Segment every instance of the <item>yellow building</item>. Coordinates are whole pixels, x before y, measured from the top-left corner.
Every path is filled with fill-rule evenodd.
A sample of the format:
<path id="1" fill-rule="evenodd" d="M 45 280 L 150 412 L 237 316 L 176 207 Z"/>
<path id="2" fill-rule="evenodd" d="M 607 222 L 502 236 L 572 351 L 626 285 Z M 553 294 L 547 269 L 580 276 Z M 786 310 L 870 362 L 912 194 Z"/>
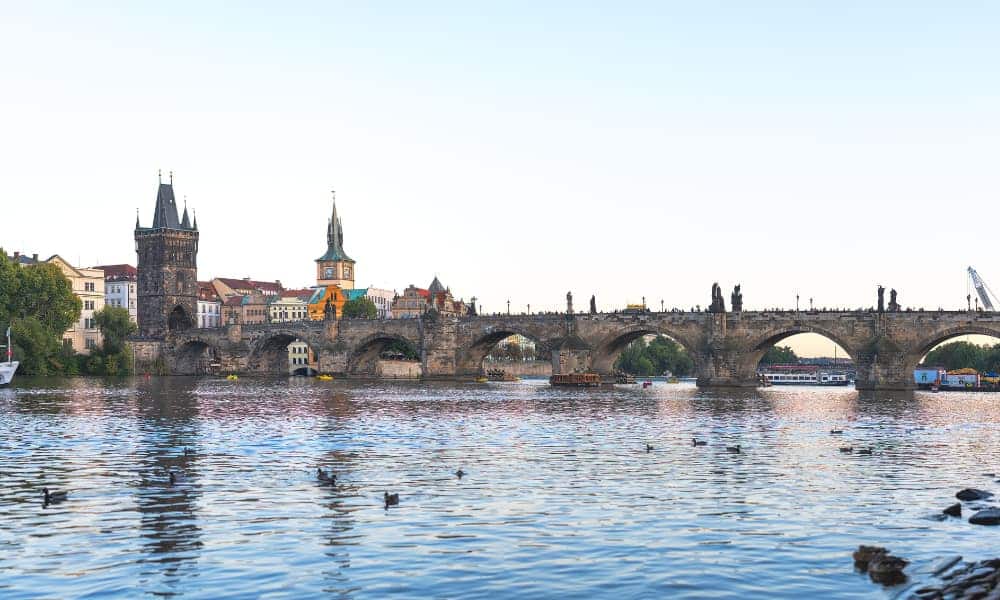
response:
<path id="1" fill-rule="evenodd" d="M 336 206 L 334 197 L 332 215 L 329 221 L 327 234 L 328 246 L 326 253 L 315 261 L 317 265 L 317 286 L 336 286 L 342 289 L 354 289 L 355 275 L 354 269 L 355 261 L 346 255 L 343 249 L 343 231 L 341 221 L 337 215 Z"/>
<path id="2" fill-rule="evenodd" d="M 328 300 L 334 309 L 336 318 L 340 319 L 343 313 L 343 309 L 344 305 L 347 300 L 343 290 L 338 286 L 334 285 L 316 287 L 313 294 L 309 301 L 308 310 L 310 320 L 323 320 L 325 317 L 325 313 Z"/>
<path id="3" fill-rule="evenodd" d="M 105 281 L 104 271 L 100 269 L 75 267 L 58 255 L 53 255 L 46 262 L 57 266 L 70 281 L 74 294 L 80 298 L 82 308 L 79 321 L 69 328 L 63 335 L 63 343 L 79 353 L 88 354 L 99 347 L 102 341 L 101 335 L 94 318 L 94 313 L 105 306 L 105 295 L 104 291 Z"/>

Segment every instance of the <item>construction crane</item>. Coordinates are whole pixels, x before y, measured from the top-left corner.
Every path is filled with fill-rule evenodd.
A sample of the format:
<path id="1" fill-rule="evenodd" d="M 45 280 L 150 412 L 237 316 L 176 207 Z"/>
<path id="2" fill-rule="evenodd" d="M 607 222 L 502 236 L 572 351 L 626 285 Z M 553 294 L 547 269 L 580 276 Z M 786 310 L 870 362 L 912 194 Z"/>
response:
<path id="1" fill-rule="evenodd" d="M 973 267 L 969 266 L 967 271 L 972 284 L 976 291 L 985 311 L 995 311 L 994 307 L 990 297 L 996 298 L 996 295 L 989 288 Z"/>

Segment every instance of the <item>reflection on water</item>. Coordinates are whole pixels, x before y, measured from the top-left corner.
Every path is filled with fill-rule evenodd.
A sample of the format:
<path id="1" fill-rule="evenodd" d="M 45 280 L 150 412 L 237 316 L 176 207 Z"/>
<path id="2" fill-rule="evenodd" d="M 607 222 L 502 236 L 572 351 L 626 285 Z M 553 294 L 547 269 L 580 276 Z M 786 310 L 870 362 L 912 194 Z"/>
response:
<path id="1" fill-rule="evenodd" d="M 850 552 L 860 543 L 879 543 L 917 561 L 952 551 L 974 558 L 997 552 L 1000 532 L 956 520 L 930 520 L 966 485 L 1000 491 L 987 473 L 998 471 L 1000 401 L 994 394 L 864 394 L 845 389 L 785 388 L 754 391 L 700 391 L 684 384 L 587 390 L 552 389 L 538 381 L 496 385 L 271 381 L 166 378 L 128 381 L 19 379 L 17 388 L 0 390 L 0 481 L 0 598 L 111 596 L 277 596 L 366 598 L 390 594 L 413 597 L 642 596 L 751 598 L 888 595 L 851 570 Z M 42 508 L 41 487 L 71 491 L 67 502 Z M 318 485 L 316 466 L 334 470 L 337 486 Z M 872 456 L 839 453 L 845 445 L 876 448 Z M 384 510 L 383 492 L 399 492 L 400 506 Z M 710 441 L 707 447 L 693 447 L 692 437 Z M 741 454 L 725 453 L 725 446 L 738 444 Z"/>

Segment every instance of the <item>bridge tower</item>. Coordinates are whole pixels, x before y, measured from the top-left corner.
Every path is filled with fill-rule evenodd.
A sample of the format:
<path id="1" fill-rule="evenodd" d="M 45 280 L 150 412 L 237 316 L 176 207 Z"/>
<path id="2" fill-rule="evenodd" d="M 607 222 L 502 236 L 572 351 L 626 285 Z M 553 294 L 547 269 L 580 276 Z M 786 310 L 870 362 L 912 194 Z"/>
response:
<path id="1" fill-rule="evenodd" d="M 137 214 L 134 236 L 138 270 L 137 313 L 140 336 L 159 338 L 170 332 L 194 327 L 197 313 L 197 256 L 199 237 L 196 217 L 192 225 L 185 202 L 183 217 L 179 219 L 173 186 L 172 171 L 168 183 L 159 182 L 152 227 L 142 228 Z"/>
<path id="2" fill-rule="evenodd" d="M 335 196 L 334 192 L 332 215 L 328 222 L 327 236 L 328 246 L 326 253 L 316 260 L 317 266 L 317 286 L 322 287 L 335 285 L 345 290 L 354 289 L 355 279 L 354 266 L 356 261 L 347 256 L 343 248 L 343 230 L 341 221 L 337 214 Z"/>

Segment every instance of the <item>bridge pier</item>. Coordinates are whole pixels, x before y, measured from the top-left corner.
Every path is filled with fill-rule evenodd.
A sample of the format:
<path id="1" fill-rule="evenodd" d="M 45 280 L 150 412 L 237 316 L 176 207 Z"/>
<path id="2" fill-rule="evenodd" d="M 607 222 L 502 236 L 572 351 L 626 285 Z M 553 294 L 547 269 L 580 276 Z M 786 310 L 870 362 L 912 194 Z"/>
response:
<path id="1" fill-rule="evenodd" d="M 911 391 L 917 388 L 913 379 L 912 368 L 908 367 L 907 354 L 898 350 L 883 347 L 877 352 L 865 351 L 859 352 L 855 359 L 857 374 L 855 385 L 856 389 L 867 391 Z"/>

